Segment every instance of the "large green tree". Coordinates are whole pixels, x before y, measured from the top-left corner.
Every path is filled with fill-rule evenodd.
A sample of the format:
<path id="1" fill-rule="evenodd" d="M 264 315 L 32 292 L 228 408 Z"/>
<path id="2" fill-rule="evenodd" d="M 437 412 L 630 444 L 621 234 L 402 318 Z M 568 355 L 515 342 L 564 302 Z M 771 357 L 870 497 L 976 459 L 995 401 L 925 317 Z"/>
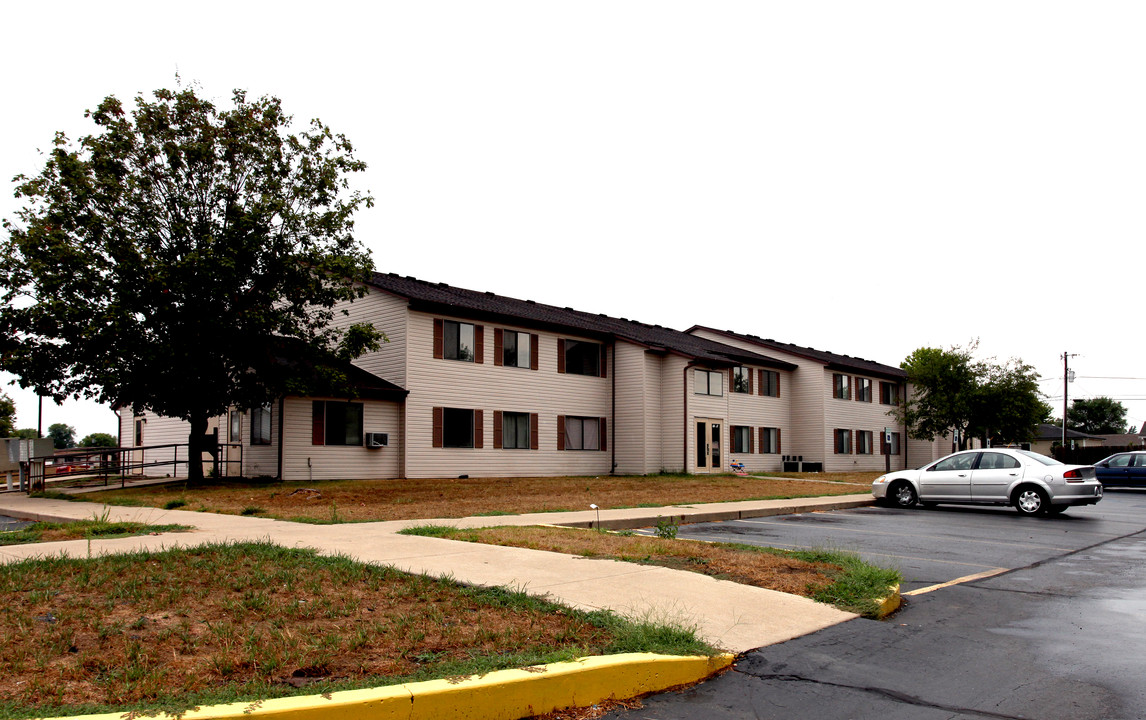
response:
<path id="1" fill-rule="evenodd" d="M 1120 402 L 1108 397 L 1102 396 L 1089 399 L 1073 399 L 1067 410 L 1067 428 L 1089 434 L 1116 434 L 1125 433 L 1127 426 L 1127 410 Z"/>
<path id="2" fill-rule="evenodd" d="M 1017 359 L 1001 365 L 991 361 L 979 361 L 972 359 L 976 344 L 967 347 L 937 348 L 918 348 L 900 364 L 907 373 L 913 391 L 905 404 L 895 412 L 900 422 L 905 423 L 912 438 L 928 441 L 954 431 L 958 433 L 961 447 L 965 448 L 971 438 L 979 438 L 983 443 L 1020 442 L 1030 440 L 1034 435 L 1036 426 L 1050 409 L 1042 400 L 1038 388 L 1038 375 L 1031 366 Z"/>
<path id="3" fill-rule="evenodd" d="M 331 351 L 349 359 L 376 345 L 380 335 L 367 325 L 345 334 L 332 326 L 337 304 L 364 294 L 358 282 L 372 269 L 368 251 L 353 238 L 353 213 L 373 203 L 370 195 L 351 188 L 349 178 L 365 168 L 347 139 L 315 120 L 298 133 L 276 97 L 249 98 L 238 90 L 225 110 L 186 88 L 154 91 L 152 100 L 139 96 L 130 109 L 112 95 L 87 114 L 98 130 L 74 143 L 59 132 L 42 171 L 34 177 L 17 176 L 15 194 L 22 202 L 0 251 L 0 367 L 17 375 L 22 385 L 59 400 L 80 396 L 187 420 L 190 425 L 190 480 L 202 479 L 201 454 L 208 420 L 233 406 L 254 407 L 301 387 L 281 369 L 282 347 L 289 346 L 293 354 L 320 357 Z"/>

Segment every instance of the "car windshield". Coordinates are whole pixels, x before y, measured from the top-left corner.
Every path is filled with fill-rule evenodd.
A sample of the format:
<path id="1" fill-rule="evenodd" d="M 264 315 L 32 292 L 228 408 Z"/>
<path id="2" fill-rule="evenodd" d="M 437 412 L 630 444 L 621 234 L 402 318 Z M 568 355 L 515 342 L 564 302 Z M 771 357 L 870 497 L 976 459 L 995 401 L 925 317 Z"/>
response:
<path id="1" fill-rule="evenodd" d="M 1031 458 L 1045 465 L 1051 466 L 1056 465 L 1061 465 L 1064 464 L 1054 459 L 1038 453 L 1022 450 L 1016 450 L 1021 454 Z"/>

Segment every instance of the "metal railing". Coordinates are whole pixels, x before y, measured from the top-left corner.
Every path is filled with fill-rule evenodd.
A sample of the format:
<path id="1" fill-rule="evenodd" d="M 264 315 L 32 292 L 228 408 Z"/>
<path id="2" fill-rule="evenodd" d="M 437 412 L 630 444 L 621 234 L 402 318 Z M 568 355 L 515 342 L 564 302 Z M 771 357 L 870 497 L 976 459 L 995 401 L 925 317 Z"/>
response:
<path id="1" fill-rule="evenodd" d="M 113 477 L 119 479 L 123 488 L 130 476 L 149 477 L 149 470 L 157 468 L 171 468 L 165 475 L 173 477 L 186 477 L 190 451 L 188 442 L 155 445 L 113 448 L 92 448 L 69 453 L 32 457 L 28 463 L 21 463 L 21 490 L 34 492 L 45 490 L 49 481 L 56 482 L 72 478 L 92 478 L 107 486 Z M 242 475 L 242 443 L 215 443 L 213 452 L 207 449 L 202 450 L 204 466 L 209 466 L 216 477 Z M 237 458 L 232 458 L 231 449 L 238 449 Z"/>

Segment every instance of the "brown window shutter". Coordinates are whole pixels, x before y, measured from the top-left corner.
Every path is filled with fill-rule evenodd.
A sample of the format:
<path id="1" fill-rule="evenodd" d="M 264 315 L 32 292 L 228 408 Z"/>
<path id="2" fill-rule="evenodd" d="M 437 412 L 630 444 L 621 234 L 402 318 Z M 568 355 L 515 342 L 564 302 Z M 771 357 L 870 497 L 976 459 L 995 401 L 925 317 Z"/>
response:
<path id="1" fill-rule="evenodd" d="M 324 401 L 312 401 L 312 445 L 325 445 L 325 405 Z"/>
<path id="2" fill-rule="evenodd" d="M 475 337 L 475 363 L 480 364 L 484 363 L 484 329 L 482 325 L 475 325 L 474 331 Z"/>
<path id="3" fill-rule="evenodd" d="M 432 446 L 436 448 L 443 448 L 443 421 L 444 409 L 441 407 L 433 407 L 432 424 Z"/>
<path id="4" fill-rule="evenodd" d="M 780 398 L 781 377 L 780 373 L 776 371 L 776 393 L 775 397 Z"/>
<path id="5" fill-rule="evenodd" d="M 483 410 L 474 410 L 474 448 L 484 448 L 484 415 Z"/>
<path id="6" fill-rule="evenodd" d="M 764 370 L 757 370 L 757 390 L 759 395 L 764 395 L 765 384 L 764 377 Z"/>
<path id="7" fill-rule="evenodd" d="M 559 415 L 557 418 L 557 449 L 561 451 L 565 450 L 565 416 Z"/>
<path id="8" fill-rule="evenodd" d="M 755 440 L 754 435 L 750 430 L 748 434 L 748 453 L 751 454 L 755 453 L 754 440 Z"/>
<path id="9" fill-rule="evenodd" d="M 539 415 L 536 413 L 530 413 L 530 449 L 535 450 L 539 449 Z"/>
<path id="10" fill-rule="evenodd" d="M 599 447 L 601 451 L 607 451 L 607 440 L 608 436 L 607 429 L 607 420 L 604 416 L 599 419 Z"/>
<path id="11" fill-rule="evenodd" d="M 776 436 L 777 440 L 776 445 L 776 453 L 782 453 L 781 436 L 782 431 L 779 427 L 776 430 Z"/>
<path id="12" fill-rule="evenodd" d="M 839 445 L 840 447 L 839 439 L 840 435 L 840 431 L 838 430 L 834 430 L 833 447 L 835 454 L 840 454 Z"/>
<path id="13" fill-rule="evenodd" d="M 558 374 L 565 374 L 565 340 L 560 337 L 557 341 L 557 354 Z"/>
<path id="14" fill-rule="evenodd" d="M 494 449 L 501 449 L 503 445 L 502 411 L 493 411 L 493 445 Z"/>
<path id="15" fill-rule="evenodd" d="M 753 374 L 750 369 L 746 368 L 747 372 L 748 380 L 748 394 L 753 394 Z"/>
<path id="16" fill-rule="evenodd" d="M 764 454 L 765 448 L 765 438 L 766 428 L 762 427 L 758 429 L 759 437 L 759 444 L 760 452 Z"/>
<path id="17" fill-rule="evenodd" d="M 503 366 L 503 330 L 500 328 L 494 328 L 494 362 L 495 366 Z"/>
<path id="18" fill-rule="evenodd" d="M 600 377 L 604 378 L 608 377 L 608 372 L 607 368 L 608 364 L 608 346 L 603 344 L 600 347 Z"/>
<path id="19" fill-rule="evenodd" d="M 535 371 L 538 370 L 539 342 L 539 338 L 538 334 L 530 334 L 530 341 L 531 345 L 530 354 L 530 369 Z"/>
<path id="20" fill-rule="evenodd" d="M 880 455 L 887 455 L 887 450 L 886 437 L 884 433 L 880 431 Z"/>
<path id="21" fill-rule="evenodd" d="M 436 317 L 433 321 L 433 357 L 439 359 L 443 358 L 443 320 Z"/>

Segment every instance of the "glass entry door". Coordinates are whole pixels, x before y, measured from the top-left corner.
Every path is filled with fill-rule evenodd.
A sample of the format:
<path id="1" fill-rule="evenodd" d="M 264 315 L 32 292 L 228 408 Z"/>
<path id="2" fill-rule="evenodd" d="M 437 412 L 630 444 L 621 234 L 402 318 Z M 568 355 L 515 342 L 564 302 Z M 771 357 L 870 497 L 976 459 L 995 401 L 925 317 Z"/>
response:
<path id="1" fill-rule="evenodd" d="M 722 426 L 722 421 L 711 419 L 698 418 L 696 422 L 695 447 L 696 472 L 720 472 L 722 467 L 722 446 L 721 442 Z"/>

